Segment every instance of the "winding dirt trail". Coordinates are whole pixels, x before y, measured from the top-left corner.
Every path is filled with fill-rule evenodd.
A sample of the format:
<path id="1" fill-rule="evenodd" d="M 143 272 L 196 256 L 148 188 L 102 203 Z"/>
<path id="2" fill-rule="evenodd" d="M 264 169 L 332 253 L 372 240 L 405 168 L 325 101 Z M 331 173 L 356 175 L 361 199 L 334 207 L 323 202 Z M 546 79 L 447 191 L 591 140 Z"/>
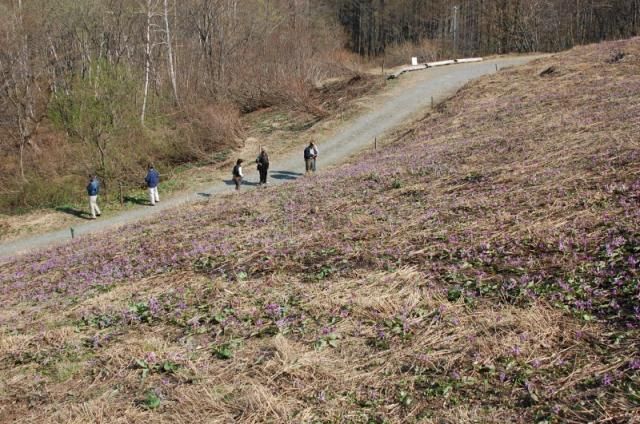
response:
<path id="1" fill-rule="evenodd" d="M 516 57 L 499 58 L 477 63 L 462 64 L 430 69 L 406 74 L 376 97 L 368 110 L 356 118 L 335 129 L 334 133 L 327 138 L 317 140 L 320 151 L 318 162 L 319 171 L 347 160 L 350 156 L 366 148 L 372 148 L 374 138 L 381 138 L 422 114 L 430 107 L 432 97 L 436 104 L 444 100 L 471 80 L 496 71 L 496 65 L 501 68 L 523 64 L 542 56 L 520 56 Z M 108 230 L 146 218 L 157 217 L 164 210 L 211 197 L 232 190 L 231 182 L 221 181 L 206 187 L 197 187 L 192 191 L 164 199 L 153 208 L 144 206 L 110 217 L 88 222 L 74 227 L 76 236 Z M 16 255 L 61 243 L 70 239 L 70 229 L 61 230 L 8 242 L 0 245 L 0 262 Z M 296 179 L 303 171 L 302 151 L 293 151 L 278 157 L 271 157 L 269 184 L 282 184 Z M 249 164 L 245 172 L 247 184 L 243 189 L 251 189 L 258 177 L 253 165 Z"/>

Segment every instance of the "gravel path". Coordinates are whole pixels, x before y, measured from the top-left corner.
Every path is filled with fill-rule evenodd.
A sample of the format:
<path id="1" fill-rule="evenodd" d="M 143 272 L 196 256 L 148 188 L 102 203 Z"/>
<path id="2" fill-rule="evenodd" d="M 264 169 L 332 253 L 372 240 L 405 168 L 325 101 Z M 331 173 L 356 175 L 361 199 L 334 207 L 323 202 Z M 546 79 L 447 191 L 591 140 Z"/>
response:
<path id="1" fill-rule="evenodd" d="M 334 135 L 327 139 L 317 140 L 320 151 L 318 162 L 319 173 L 328 166 L 337 164 L 361 150 L 367 148 L 372 148 L 374 139 L 382 136 L 421 114 L 431 105 L 431 96 L 436 103 L 444 100 L 469 81 L 483 75 L 495 72 L 496 67 L 516 66 L 530 61 L 541 56 L 520 56 L 522 57 L 500 58 L 477 63 L 463 64 L 428 69 L 405 74 L 388 90 L 374 99 L 371 110 L 336 130 Z M 229 182 L 222 181 L 212 186 L 199 188 L 194 191 L 164 199 L 154 207 L 145 206 L 110 217 L 100 219 L 79 225 L 74 228 L 76 236 L 110 229 L 155 215 L 164 210 L 233 190 Z M 7 259 L 15 255 L 50 246 L 70 239 L 70 229 L 65 229 L 37 236 L 25 238 L 0 245 L 0 259 Z M 271 157 L 269 184 L 281 184 L 295 179 L 305 170 L 301 151 L 296 151 L 280 157 Z M 250 183 L 259 179 L 254 164 L 250 163 L 246 165 L 245 180 Z M 245 185 L 242 190 L 251 189 L 253 185 Z"/>

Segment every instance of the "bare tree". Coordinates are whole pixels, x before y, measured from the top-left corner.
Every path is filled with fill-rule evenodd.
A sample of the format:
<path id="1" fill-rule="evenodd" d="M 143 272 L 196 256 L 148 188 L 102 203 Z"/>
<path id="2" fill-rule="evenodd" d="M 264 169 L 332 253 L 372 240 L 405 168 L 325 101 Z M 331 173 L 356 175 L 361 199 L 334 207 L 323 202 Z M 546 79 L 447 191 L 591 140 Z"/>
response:
<path id="1" fill-rule="evenodd" d="M 157 8 L 158 2 L 153 0 L 146 0 L 145 5 L 145 9 L 146 21 L 144 43 L 145 41 L 145 55 L 144 62 L 145 60 L 143 99 L 141 117 L 141 123 L 144 127 L 145 122 L 145 118 L 148 99 L 149 85 L 150 75 L 152 62 L 152 53 L 153 43 L 151 38 L 152 34 L 153 20 L 156 15 L 155 11 Z"/>
<path id="2" fill-rule="evenodd" d="M 165 32 L 168 58 L 168 64 L 171 82 L 174 98 L 175 103 L 178 104 L 179 100 L 176 79 L 176 73 L 174 67 L 174 61 L 170 27 L 169 23 L 169 19 L 168 0 L 164 0 L 164 14 Z"/>
<path id="3" fill-rule="evenodd" d="M 21 180 L 26 181 L 24 160 L 26 147 L 30 147 L 37 150 L 37 145 L 33 142 L 33 138 L 46 113 L 51 94 L 51 85 L 46 58 L 46 48 L 43 52 L 42 46 L 31 43 L 24 20 L 24 13 L 22 1 L 18 0 L 11 21 L 11 32 L 13 36 L 7 44 L 15 47 L 5 53 L 0 60 L 0 75 L 2 75 L 2 90 L 12 108 L 14 134 L 19 152 L 19 170 Z"/>

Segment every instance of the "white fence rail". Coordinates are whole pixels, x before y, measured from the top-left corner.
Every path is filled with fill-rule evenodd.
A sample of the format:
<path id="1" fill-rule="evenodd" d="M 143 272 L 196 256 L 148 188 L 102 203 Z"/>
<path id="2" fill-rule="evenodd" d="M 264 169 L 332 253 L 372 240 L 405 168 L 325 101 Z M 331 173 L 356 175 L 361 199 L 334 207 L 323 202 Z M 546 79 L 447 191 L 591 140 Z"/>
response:
<path id="1" fill-rule="evenodd" d="M 402 68 L 394 73 L 387 76 L 387 79 L 394 79 L 407 72 L 411 72 L 430 68 L 435 67 L 445 66 L 462 63 L 468 63 L 479 62 L 483 61 L 483 58 L 461 58 L 463 59 L 443 60 L 445 61 L 430 62 L 426 63 Z"/>

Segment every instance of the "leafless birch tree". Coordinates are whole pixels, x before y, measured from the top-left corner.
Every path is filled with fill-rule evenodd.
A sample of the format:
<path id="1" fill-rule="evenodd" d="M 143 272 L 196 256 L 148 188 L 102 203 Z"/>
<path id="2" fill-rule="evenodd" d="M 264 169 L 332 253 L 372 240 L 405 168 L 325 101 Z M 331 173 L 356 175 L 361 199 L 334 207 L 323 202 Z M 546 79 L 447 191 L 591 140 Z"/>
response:
<path id="1" fill-rule="evenodd" d="M 173 90 L 174 100 L 176 104 L 179 104 L 178 89 L 177 90 L 176 74 L 174 66 L 174 60 L 172 43 L 171 38 L 171 32 L 169 22 L 169 17 L 168 0 L 164 0 L 164 13 L 165 33 L 167 49 L 167 55 L 168 65 L 172 88 Z"/>

